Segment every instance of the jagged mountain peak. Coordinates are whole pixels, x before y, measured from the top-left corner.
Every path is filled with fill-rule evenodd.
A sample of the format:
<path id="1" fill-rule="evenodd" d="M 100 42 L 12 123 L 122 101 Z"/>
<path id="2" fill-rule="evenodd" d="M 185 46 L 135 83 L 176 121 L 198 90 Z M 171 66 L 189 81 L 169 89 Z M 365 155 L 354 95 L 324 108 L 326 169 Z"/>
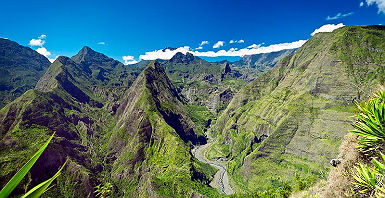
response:
<path id="1" fill-rule="evenodd" d="M 224 70 L 223 70 L 226 75 L 228 73 L 231 72 L 231 69 L 229 64 L 226 60 L 222 65 L 222 66 Z"/>
<path id="2" fill-rule="evenodd" d="M 168 61 L 171 63 L 181 63 L 188 64 L 193 62 L 197 60 L 200 60 L 200 58 L 196 57 L 192 54 L 188 52 L 185 54 L 182 53 L 182 52 L 178 52 Z"/>
<path id="3" fill-rule="evenodd" d="M 91 55 L 97 53 L 101 54 L 100 53 L 95 51 L 91 48 L 87 46 L 83 46 L 83 47 L 78 53 L 78 55 Z"/>
<path id="4" fill-rule="evenodd" d="M 77 63 L 85 66 L 90 68 L 92 70 L 101 68 L 108 69 L 112 69 L 116 67 L 117 65 L 121 64 L 123 64 L 118 61 L 105 55 L 102 53 L 95 51 L 89 47 L 88 46 L 84 46 L 75 56 L 71 57 L 72 60 Z"/>

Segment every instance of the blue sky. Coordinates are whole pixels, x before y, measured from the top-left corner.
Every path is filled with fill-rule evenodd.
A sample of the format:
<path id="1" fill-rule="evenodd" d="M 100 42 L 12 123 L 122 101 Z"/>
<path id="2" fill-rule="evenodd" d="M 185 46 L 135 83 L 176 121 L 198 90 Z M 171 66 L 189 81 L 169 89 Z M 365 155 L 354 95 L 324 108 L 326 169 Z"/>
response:
<path id="1" fill-rule="evenodd" d="M 129 1 L 118 1 L 114 0 L 104 1 L 44 1 L 38 0 L 34 1 L 2 0 L 0 11 L 0 37 L 7 38 L 25 46 L 29 46 L 52 59 L 59 55 L 71 56 L 75 54 L 85 45 L 116 59 L 123 62 L 124 55 L 127 63 L 147 58 L 166 58 L 176 51 L 169 51 L 165 53 L 153 51 L 169 47 L 174 47 L 183 52 L 191 51 L 198 55 L 217 60 L 216 56 L 229 56 L 225 59 L 233 59 L 243 54 L 265 52 L 278 49 L 298 46 L 311 37 L 311 33 L 316 29 L 327 24 L 361 25 L 368 24 L 385 24 L 385 0 L 329 0 L 313 1 L 305 0 L 297 1 L 277 0 L 273 1 L 245 0 L 201 0 L 189 1 L 173 0 L 151 1 L 147 0 Z M 223 41 L 223 46 L 212 48 L 219 41 Z M 270 47 L 271 44 L 287 43 Z M 202 41 L 206 41 L 203 45 L 199 48 Z"/>

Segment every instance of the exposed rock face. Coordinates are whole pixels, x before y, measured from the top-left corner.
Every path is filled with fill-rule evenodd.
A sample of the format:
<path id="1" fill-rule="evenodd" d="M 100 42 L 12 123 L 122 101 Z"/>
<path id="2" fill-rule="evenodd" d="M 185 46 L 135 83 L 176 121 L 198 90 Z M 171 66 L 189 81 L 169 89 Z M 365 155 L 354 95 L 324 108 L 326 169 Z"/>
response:
<path id="1" fill-rule="evenodd" d="M 228 62 L 225 62 L 223 65 L 224 68 L 223 73 L 226 74 L 230 73 L 231 71 L 231 70 L 230 66 Z"/>
<path id="2" fill-rule="evenodd" d="M 1 108 L 21 95 L 26 91 L 33 88 L 49 66 L 51 64 L 48 59 L 31 48 L 22 46 L 14 42 L 7 39 L 0 38 L 0 108 Z"/>
<path id="3" fill-rule="evenodd" d="M 238 186 L 244 190 L 253 190 L 244 186 L 256 186 L 270 182 L 267 176 L 271 174 L 270 168 L 275 166 L 275 175 L 283 179 L 288 179 L 293 177 L 292 173 L 304 174 L 298 166 L 307 166 L 317 178 L 319 172 L 325 171 L 331 158 L 338 155 L 338 147 L 343 136 L 348 132 L 350 121 L 348 117 L 353 114 L 353 108 L 352 101 L 367 98 L 369 94 L 379 83 L 383 82 L 383 72 L 382 67 L 384 60 L 380 58 L 385 51 L 385 47 L 378 40 L 384 40 L 385 31 L 371 30 L 364 27 L 346 27 L 338 29 L 331 33 L 321 33 L 314 36 L 293 55 L 283 59 L 269 71 L 259 77 L 236 94 L 217 122 L 217 130 L 221 132 L 217 145 L 228 144 L 232 147 L 230 161 L 233 178 L 242 175 L 244 184 Z M 268 136 L 256 145 L 255 137 Z M 264 168 L 266 163 L 270 163 L 269 167 Z M 313 162 L 321 166 L 313 166 Z"/>

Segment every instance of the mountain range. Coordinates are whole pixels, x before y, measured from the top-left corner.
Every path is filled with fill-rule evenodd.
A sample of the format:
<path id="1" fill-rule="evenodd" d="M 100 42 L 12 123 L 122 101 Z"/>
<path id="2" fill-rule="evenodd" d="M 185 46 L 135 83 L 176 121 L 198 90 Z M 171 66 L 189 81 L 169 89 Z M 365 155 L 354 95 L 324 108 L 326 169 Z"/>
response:
<path id="1" fill-rule="evenodd" d="M 0 83 L 0 187 L 4 185 L 55 131 L 53 140 L 12 195 L 17 196 L 52 176 L 65 161 L 69 159 L 62 174 L 57 180 L 55 186 L 46 191 L 45 196 L 74 197 L 96 197 L 95 186 L 111 184 L 110 195 L 114 197 L 225 197 L 214 183 L 223 184 L 224 178 L 229 183 L 235 196 L 261 196 L 260 192 L 275 189 L 290 188 L 301 192 L 326 180 L 330 169 L 329 160 L 339 156 L 339 147 L 351 126 L 355 102 L 365 101 L 377 87 L 384 84 L 385 26 L 346 26 L 331 32 L 317 33 L 300 48 L 269 53 L 246 56 L 236 62 L 209 62 L 190 53 L 177 53 L 169 60 L 144 61 L 130 67 L 85 46 L 73 58 L 60 56 L 52 64 L 43 56 L 31 49 L 5 39 L 0 39 L 0 68 L 2 76 Z M 208 147 L 202 154 L 210 163 L 198 160 L 192 150 L 203 145 Z M 218 176 L 218 163 L 229 177 Z"/>

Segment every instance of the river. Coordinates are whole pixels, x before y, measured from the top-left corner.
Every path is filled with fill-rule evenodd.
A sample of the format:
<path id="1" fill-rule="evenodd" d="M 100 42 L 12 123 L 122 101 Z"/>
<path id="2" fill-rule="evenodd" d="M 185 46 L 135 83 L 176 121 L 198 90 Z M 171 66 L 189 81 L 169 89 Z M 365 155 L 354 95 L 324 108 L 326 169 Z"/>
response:
<path id="1" fill-rule="evenodd" d="M 198 146 L 196 146 L 192 149 L 192 153 L 198 160 L 202 162 L 207 163 L 217 168 L 218 168 L 218 172 L 215 174 L 214 178 L 210 184 L 210 186 L 211 186 L 218 189 L 221 193 L 228 195 L 233 194 L 233 191 L 229 183 L 228 176 L 228 174 L 226 168 L 227 161 L 223 160 L 215 159 L 207 159 L 205 154 L 210 146 L 210 145 L 216 140 L 208 136 L 208 140 L 207 144 Z"/>

